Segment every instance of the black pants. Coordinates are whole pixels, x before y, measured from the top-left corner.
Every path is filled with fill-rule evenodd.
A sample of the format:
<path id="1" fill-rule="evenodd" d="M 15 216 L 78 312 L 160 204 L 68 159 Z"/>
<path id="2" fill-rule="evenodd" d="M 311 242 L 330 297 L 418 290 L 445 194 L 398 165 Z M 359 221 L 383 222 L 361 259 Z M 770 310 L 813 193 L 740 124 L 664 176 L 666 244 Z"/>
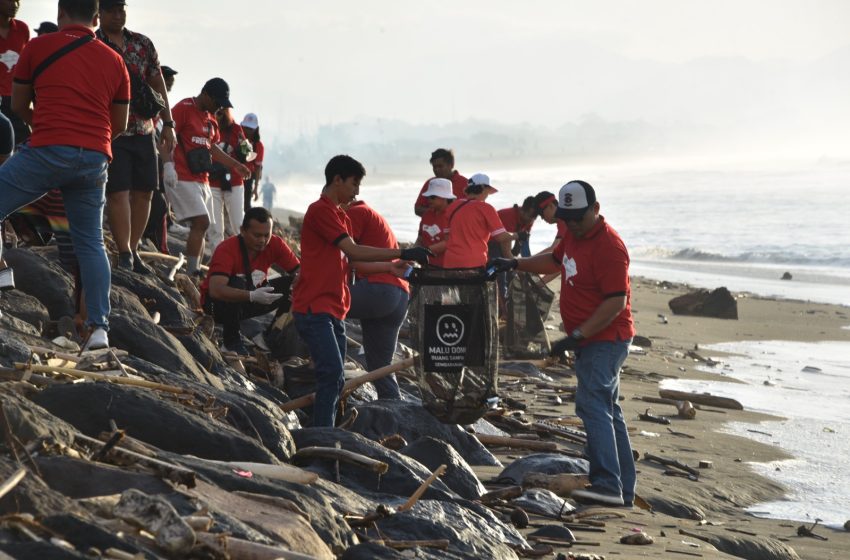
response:
<path id="1" fill-rule="evenodd" d="M 245 212 L 252 207 L 253 195 L 253 190 L 257 180 L 253 177 L 244 181 L 244 210 Z"/>
<path id="2" fill-rule="evenodd" d="M 271 281 L 267 285 L 275 288 L 275 292 L 285 294 L 282 298 L 271 304 L 262 304 L 247 302 L 223 302 L 208 297 L 205 303 L 205 312 L 213 316 L 215 322 L 223 325 L 223 337 L 225 344 L 238 340 L 240 335 L 240 324 L 242 320 L 262 315 L 275 310 L 276 317 L 288 311 L 291 305 L 290 288 L 293 278 L 289 275 L 283 275 Z M 239 289 L 245 289 L 246 285 L 243 278 L 231 277 L 228 286 Z"/>
<path id="3" fill-rule="evenodd" d="M 168 214 L 168 204 L 163 193 L 159 188 L 152 193 L 151 206 L 148 222 L 144 233 L 144 237 L 150 239 L 157 248 L 157 250 L 165 254 L 169 254 L 167 242 Z"/>

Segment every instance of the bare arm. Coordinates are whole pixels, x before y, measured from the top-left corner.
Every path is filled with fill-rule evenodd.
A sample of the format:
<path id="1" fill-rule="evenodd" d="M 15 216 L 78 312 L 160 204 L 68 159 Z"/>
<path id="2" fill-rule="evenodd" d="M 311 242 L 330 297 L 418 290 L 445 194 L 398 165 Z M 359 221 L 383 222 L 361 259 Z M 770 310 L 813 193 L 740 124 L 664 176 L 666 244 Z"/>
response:
<path id="1" fill-rule="evenodd" d="M 395 260 L 397 261 L 385 262 L 356 262 L 354 266 L 358 274 L 390 273 L 402 278 L 409 265 L 406 261 Z"/>
<path id="2" fill-rule="evenodd" d="M 607 298 L 600 304 L 589 318 L 578 327 L 585 338 L 591 337 L 603 330 L 626 308 L 627 296 L 624 295 Z"/>
<path id="3" fill-rule="evenodd" d="M 220 274 L 211 276 L 209 282 L 208 293 L 211 298 L 221 301 L 237 303 L 250 301 L 250 291 L 228 286 L 228 277 Z"/>
<path id="4" fill-rule="evenodd" d="M 31 84 L 22 84 L 15 82 L 13 86 L 11 104 L 11 110 L 28 125 L 32 126 L 33 109 L 32 104 L 34 91 Z"/>
<path id="5" fill-rule="evenodd" d="M 521 271 L 539 274 L 557 274 L 560 270 L 560 266 L 551 253 L 542 253 L 526 258 L 517 259 L 518 264 L 517 269 Z"/>
<path id="6" fill-rule="evenodd" d="M 129 103 L 112 103 L 110 110 L 110 115 L 112 138 L 114 139 L 123 133 L 127 128 L 129 112 Z"/>
<path id="7" fill-rule="evenodd" d="M 211 156 L 214 161 L 237 171 L 245 179 L 251 178 L 251 172 L 246 166 L 227 154 L 217 145 L 213 144 L 211 147 Z"/>
<path id="8" fill-rule="evenodd" d="M 503 256 L 507 258 L 512 254 L 511 251 L 512 244 L 514 237 L 514 235 L 508 232 L 504 232 L 492 238 L 499 243 Z"/>
<path id="9" fill-rule="evenodd" d="M 400 249 L 394 249 L 380 248 L 357 244 L 349 237 L 344 237 L 337 245 L 346 255 L 352 261 L 388 261 L 399 258 L 401 253 Z"/>
<path id="10" fill-rule="evenodd" d="M 170 106 L 168 100 L 167 89 L 163 78 L 161 72 L 157 72 L 156 76 L 147 79 L 147 83 L 162 97 L 165 106 L 159 114 L 163 121 L 173 121 Z M 175 143 L 175 136 L 173 127 L 163 126 L 161 136 L 161 146 L 164 148 L 160 151 L 165 151 L 169 153 L 174 149 Z"/>

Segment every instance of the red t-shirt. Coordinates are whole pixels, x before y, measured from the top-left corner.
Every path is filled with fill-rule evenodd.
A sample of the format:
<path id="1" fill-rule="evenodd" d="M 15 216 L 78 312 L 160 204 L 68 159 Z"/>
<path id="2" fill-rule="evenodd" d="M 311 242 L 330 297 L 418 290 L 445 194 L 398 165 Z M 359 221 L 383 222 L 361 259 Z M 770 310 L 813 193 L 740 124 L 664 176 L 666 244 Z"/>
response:
<path id="1" fill-rule="evenodd" d="M 50 55 L 86 34 L 94 36 L 94 32 L 86 26 L 70 25 L 59 31 L 34 38 L 23 51 L 14 72 L 14 82 L 21 84 L 32 84 L 37 99 L 33 119 L 33 131 L 29 141 L 32 147 L 59 145 L 73 146 L 104 153 L 111 158 L 111 106 L 116 103 L 129 104 L 130 86 L 128 73 L 121 57 L 102 42 L 94 40 L 70 52 L 45 69 L 33 85 L 31 78 L 33 70 Z"/>
<path id="2" fill-rule="evenodd" d="M 326 196 L 322 195 L 319 200 L 310 205 L 304 217 L 301 234 L 301 278 L 293 293 L 292 311 L 299 313 L 327 313 L 340 320 L 344 319 L 350 307 L 350 294 L 348 284 L 349 264 L 345 255 L 336 244 L 352 233 L 351 222 L 345 212 Z"/>
<path id="3" fill-rule="evenodd" d="M 507 232 L 516 233 L 520 231 L 529 232 L 532 230 L 533 222 L 519 227 L 519 215 L 520 209 L 517 204 L 512 207 L 502 209 L 498 211 L 498 215 Z"/>
<path id="4" fill-rule="evenodd" d="M 465 199 L 456 201 L 449 206 L 446 211 L 449 224 L 448 229 L 449 234 L 443 263 L 446 268 L 465 268 L 482 267 L 487 263 L 488 255 L 488 240 L 506 231 L 495 210 L 492 206 L 483 201 L 471 199 Z"/>
<path id="5" fill-rule="evenodd" d="M 235 154 L 241 142 L 245 137 L 242 127 L 238 123 L 234 123 L 225 131 L 219 127 L 219 147 L 229 155 L 235 158 Z M 231 186 L 243 186 L 243 177 L 236 171 L 231 168 L 229 173 Z M 215 180 L 210 180 L 210 187 L 219 188 L 222 186 Z"/>
<path id="6" fill-rule="evenodd" d="M 236 235 L 228 238 L 217 245 L 210 262 L 208 274 L 202 283 L 200 288 L 202 304 L 207 297 L 210 277 L 217 275 L 245 277 L 245 270 L 243 254 L 240 245 L 240 236 Z M 268 279 L 268 271 L 272 264 L 277 264 L 289 273 L 299 266 L 300 262 L 293 252 L 279 236 L 272 235 L 268 244 L 249 264 L 251 279 L 256 287 L 265 284 Z"/>
<path id="7" fill-rule="evenodd" d="M 635 334 L 630 303 L 629 256 L 623 241 L 615 230 L 601 216 L 598 222 L 582 239 L 577 239 L 568 231 L 552 255 L 561 266 L 560 310 L 565 330 L 569 334 L 591 316 L 603 301 L 609 297 L 623 295 L 627 296 L 626 308 L 618 315 L 610 325 L 587 340 L 592 341 L 631 339 Z"/>
<path id="8" fill-rule="evenodd" d="M 446 239 L 448 229 L 447 210 L 438 213 L 429 208 L 422 216 L 419 227 L 419 238 L 423 247 L 429 247 Z M 444 267 L 444 252 L 434 257 L 429 257 L 429 264 L 440 267 Z"/>
<path id="9" fill-rule="evenodd" d="M 349 206 L 347 213 L 352 225 L 352 237 L 356 243 L 372 247 L 396 249 L 399 247 L 397 240 L 388 222 L 377 212 L 363 201 L 357 201 Z M 367 278 L 370 283 L 382 283 L 397 286 L 409 293 L 409 287 L 407 282 L 391 273 L 376 273 L 367 275 L 356 274 L 358 278 Z"/>
<path id="10" fill-rule="evenodd" d="M 452 189 L 456 199 L 466 199 L 465 189 L 468 187 L 468 179 L 457 172 L 459 171 L 454 170 L 450 179 L 452 183 Z M 428 206 L 428 199 L 422 194 L 427 190 L 429 182 L 436 177 L 432 177 L 426 181 L 421 189 L 418 197 L 415 203 L 415 206 Z"/>
<path id="11" fill-rule="evenodd" d="M 0 96 L 9 97 L 12 93 L 12 86 L 13 72 L 15 67 L 18 62 L 23 49 L 30 39 L 30 30 L 25 22 L 15 19 L 11 19 L 9 32 L 6 38 L 0 37 L 0 69 Z"/>
<path id="12" fill-rule="evenodd" d="M 259 140 L 253 143 L 253 150 L 257 155 L 253 161 L 246 163 L 246 165 L 250 170 L 252 174 L 252 178 L 255 174 L 258 166 L 262 166 L 264 157 L 264 144 Z"/>
<path id="13" fill-rule="evenodd" d="M 209 150 L 213 143 L 219 142 L 219 136 L 217 122 L 212 114 L 199 108 L 192 97 L 183 100 L 176 104 L 172 111 L 178 145 L 174 152 L 174 162 L 178 180 L 203 183 L 208 183 L 208 172 L 193 174 L 188 166 L 186 153 L 194 149 L 203 148 Z"/>

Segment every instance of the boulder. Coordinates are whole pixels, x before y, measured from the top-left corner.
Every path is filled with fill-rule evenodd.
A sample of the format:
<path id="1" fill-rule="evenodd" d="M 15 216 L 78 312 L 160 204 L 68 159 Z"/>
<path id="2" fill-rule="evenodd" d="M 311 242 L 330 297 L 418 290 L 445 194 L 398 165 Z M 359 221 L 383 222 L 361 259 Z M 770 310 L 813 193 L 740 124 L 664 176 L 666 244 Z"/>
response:
<path id="1" fill-rule="evenodd" d="M 3 257 L 14 270 L 17 289 L 38 299 L 44 306 L 52 319 L 57 320 L 61 317 L 74 315 L 73 291 L 74 283 L 72 278 L 59 266 L 58 261 L 50 260 L 31 250 L 17 249 L 12 249 L 3 251 Z"/>
<path id="2" fill-rule="evenodd" d="M 772 537 L 764 536 L 752 536 L 741 534 L 715 533 L 708 531 L 700 531 L 706 540 L 718 550 L 735 557 L 744 558 L 748 560 L 799 560 L 799 556 L 792 547 Z"/>
<path id="3" fill-rule="evenodd" d="M 167 494 L 173 491 L 171 486 L 157 477 L 148 474 L 130 471 L 103 463 L 88 461 L 62 456 L 42 456 L 35 459 L 42 478 L 51 488 L 72 499 L 78 499 L 119 494 L 129 489 L 135 489 L 150 494 Z"/>
<path id="4" fill-rule="evenodd" d="M 668 304 L 673 314 L 728 319 L 738 319 L 737 302 L 727 288 L 721 287 L 710 292 L 706 290 L 699 290 L 671 299 Z"/>
<path id="5" fill-rule="evenodd" d="M 511 501 L 511 505 L 522 508 L 525 512 L 534 513 L 545 517 L 556 518 L 573 513 L 577 509 L 564 498 L 558 496 L 549 490 L 538 488 L 533 488 L 527 490 L 519 497 Z"/>
<path id="6" fill-rule="evenodd" d="M 50 318 L 47 308 L 36 298 L 22 291 L 16 289 L 4 292 L 0 300 L 0 312 L 13 316 L 32 326 L 37 334 L 44 331 Z"/>
<path id="7" fill-rule="evenodd" d="M 163 283 L 157 277 L 149 275 L 142 275 L 117 268 L 112 271 L 112 285 L 122 287 L 136 295 L 149 314 L 160 312 L 160 325 L 172 327 L 194 327 L 194 316 L 186 305 L 182 295 L 178 290 Z"/>
<path id="8" fill-rule="evenodd" d="M 418 461 L 432 471 L 436 470 L 441 465 L 447 465 L 447 472 L 439 478 L 452 490 L 465 499 L 477 500 L 486 490 L 465 460 L 451 446 L 444 442 L 431 437 L 423 437 L 411 443 L 402 449 L 401 453 Z"/>
<path id="9" fill-rule="evenodd" d="M 500 473 L 495 482 L 520 486 L 528 473 L 554 474 L 589 474 L 589 463 L 585 460 L 552 453 L 538 453 L 525 456 L 514 461 Z"/>

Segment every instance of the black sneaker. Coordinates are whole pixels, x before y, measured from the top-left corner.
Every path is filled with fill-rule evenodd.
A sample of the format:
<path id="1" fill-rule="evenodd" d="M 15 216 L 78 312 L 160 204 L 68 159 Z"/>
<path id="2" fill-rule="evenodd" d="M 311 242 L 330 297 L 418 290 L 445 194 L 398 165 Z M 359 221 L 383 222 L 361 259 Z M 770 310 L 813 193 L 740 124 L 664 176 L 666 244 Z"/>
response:
<path id="1" fill-rule="evenodd" d="M 121 269 L 128 270 L 133 270 L 133 260 L 132 253 L 128 252 L 121 252 L 118 256 L 116 267 Z"/>
<path id="2" fill-rule="evenodd" d="M 621 495 L 607 492 L 591 486 L 589 488 L 573 490 L 569 496 L 581 504 L 595 504 L 609 506 L 623 506 L 624 502 Z"/>
<path id="3" fill-rule="evenodd" d="M 138 254 L 133 254 L 133 259 L 132 270 L 137 273 L 145 275 L 149 275 L 153 273 L 152 269 L 145 264 L 139 256 Z"/>

